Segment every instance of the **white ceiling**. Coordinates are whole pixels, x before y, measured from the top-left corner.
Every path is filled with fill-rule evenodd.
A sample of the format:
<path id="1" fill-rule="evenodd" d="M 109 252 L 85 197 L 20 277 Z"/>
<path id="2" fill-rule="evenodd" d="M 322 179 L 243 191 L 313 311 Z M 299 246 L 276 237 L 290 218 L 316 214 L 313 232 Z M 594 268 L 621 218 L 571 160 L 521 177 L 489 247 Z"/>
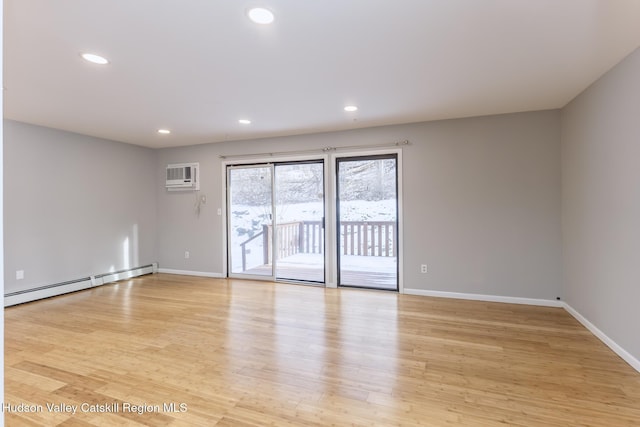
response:
<path id="1" fill-rule="evenodd" d="M 4 0 L 4 110 L 6 118 L 150 147 L 165 147 L 422 121 L 562 107 L 585 88 L 640 45 L 640 0 L 169 0 Z M 271 26 L 260 26 L 246 19 L 247 8 L 258 5 L 270 8 L 277 18 Z M 78 54 L 88 51 L 108 57 L 111 63 L 103 67 L 84 62 Z M 360 106 L 356 114 L 342 111 L 347 103 Z M 157 128 L 171 128 L 172 135 L 157 135 Z M 238 125 L 239 118 L 251 118 L 251 125 Z"/>

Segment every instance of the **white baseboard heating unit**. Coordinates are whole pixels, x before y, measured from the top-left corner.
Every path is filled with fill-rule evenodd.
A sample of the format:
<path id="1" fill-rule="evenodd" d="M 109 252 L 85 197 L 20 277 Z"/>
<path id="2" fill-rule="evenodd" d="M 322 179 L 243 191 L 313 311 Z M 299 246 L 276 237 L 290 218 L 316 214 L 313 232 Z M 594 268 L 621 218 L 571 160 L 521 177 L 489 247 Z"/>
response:
<path id="1" fill-rule="evenodd" d="M 78 291 L 114 282 L 120 280 L 136 277 L 157 272 L 158 268 L 158 263 L 151 264 L 130 269 L 96 275 L 58 283 L 42 286 L 35 288 L 8 293 L 4 294 L 4 306 L 6 307 L 64 294 Z"/>

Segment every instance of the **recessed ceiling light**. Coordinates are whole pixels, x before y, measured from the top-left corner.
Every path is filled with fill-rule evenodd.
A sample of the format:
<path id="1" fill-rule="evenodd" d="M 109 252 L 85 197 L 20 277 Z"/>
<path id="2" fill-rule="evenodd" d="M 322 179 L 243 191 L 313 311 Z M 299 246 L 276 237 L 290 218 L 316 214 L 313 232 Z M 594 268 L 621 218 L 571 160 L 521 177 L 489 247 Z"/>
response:
<path id="1" fill-rule="evenodd" d="M 239 119 L 238 122 L 240 124 L 246 125 L 251 124 L 251 121 L 247 119 Z"/>
<path id="2" fill-rule="evenodd" d="M 269 10 L 265 8 L 261 8 L 253 8 L 248 10 L 247 14 L 249 18 L 255 23 L 260 24 L 271 24 L 274 20 L 274 14 Z"/>
<path id="3" fill-rule="evenodd" d="M 348 112 L 354 112 L 358 110 L 358 107 L 353 105 L 349 105 L 344 107 L 344 110 Z"/>
<path id="4" fill-rule="evenodd" d="M 105 65 L 109 63 L 109 61 L 105 58 L 101 56 L 95 54 L 89 53 L 82 53 L 81 56 L 86 61 L 101 65 Z"/>
<path id="5" fill-rule="evenodd" d="M 170 134 L 171 132 L 170 130 L 166 129 L 159 129 L 157 132 L 160 134 Z"/>

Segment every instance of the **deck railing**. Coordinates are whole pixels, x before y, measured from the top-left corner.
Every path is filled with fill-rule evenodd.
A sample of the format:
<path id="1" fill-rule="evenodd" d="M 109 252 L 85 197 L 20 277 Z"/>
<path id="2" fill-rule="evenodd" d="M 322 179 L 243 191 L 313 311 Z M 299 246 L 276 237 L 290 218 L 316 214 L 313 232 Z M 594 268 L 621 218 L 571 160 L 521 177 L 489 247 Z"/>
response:
<path id="1" fill-rule="evenodd" d="M 395 232 L 396 223 L 392 221 L 342 221 L 340 224 L 340 248 L 342 254 L 347 255 L 374 256 L 381 256 L 392 257 L 396 255 Z"/>
<path id="2" fill-rule="evenodd" d="M 393 257 L 397 254 L 396 239 L 396 221 L 341 221 L 340 226 L 340 252 L 344 255 L 375 256 Z M 277 250 L 276 259 L 282 259 L 299 253 L 314 254 L 322 254 L 324 250 L 324 221 L 298 221 L 278 224 L 276 228 Z M 242 270 L 247 271 L 246 258 L 247 244 L 256 239 L 261 238 L 263 249 L 263 260 L 266 265 L 271 264 L 273 257 L 271 246 L 273 235 L 273 225 L 263 225 L 261 232 L 240 244 L 242 253 Z"/>

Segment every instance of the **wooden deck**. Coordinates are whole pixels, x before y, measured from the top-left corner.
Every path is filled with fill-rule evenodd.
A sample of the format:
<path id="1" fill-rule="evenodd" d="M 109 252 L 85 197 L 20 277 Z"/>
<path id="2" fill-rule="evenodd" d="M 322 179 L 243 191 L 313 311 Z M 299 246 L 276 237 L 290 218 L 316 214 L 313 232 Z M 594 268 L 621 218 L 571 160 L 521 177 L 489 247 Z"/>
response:
<path id="1" fill-rule="evenodd" d="M 344 256 L 344 266 L 341 270 L 339 285 L 369 288 L 374 289 L 397 290 L 397 275 L 395 259 L 390 257 L 352 256 Z M 322 266 L 324 260 L 323 255 L 296 254 L 279 260 L 277 267 L 276 278 L 284 280 L 305 281 L 315 283 L 325 283 L 324 270 Z M 272 265 L 263 265 L 249 269 L 245 273 L 265 276 L 271 275 Z M 376 267 L 370 267 L 373 263 Z"/>
<path id="2" fill-rule="evenodd" d="M 247 427 L 270 426 L 296 427 L 353 426 L 447 426 L 608 427 L 640 425 L 640 375 L 561 308 L 540 307 L 423 297 L 402 294 L 160 274 L 155 274 L 58 297 L 5 309 L 5 405 L 33 405 L 42 409 L 34 412 L 4 411 L 6 426 L 188 426 Z M 77 405 L 77 413 L 48 410 L 46 404 Z M 118 404 L 114 412 L 90 412 L 90 408 L 108 407 Z M 148 410 L 139 414 L 131 405 Z"/>

